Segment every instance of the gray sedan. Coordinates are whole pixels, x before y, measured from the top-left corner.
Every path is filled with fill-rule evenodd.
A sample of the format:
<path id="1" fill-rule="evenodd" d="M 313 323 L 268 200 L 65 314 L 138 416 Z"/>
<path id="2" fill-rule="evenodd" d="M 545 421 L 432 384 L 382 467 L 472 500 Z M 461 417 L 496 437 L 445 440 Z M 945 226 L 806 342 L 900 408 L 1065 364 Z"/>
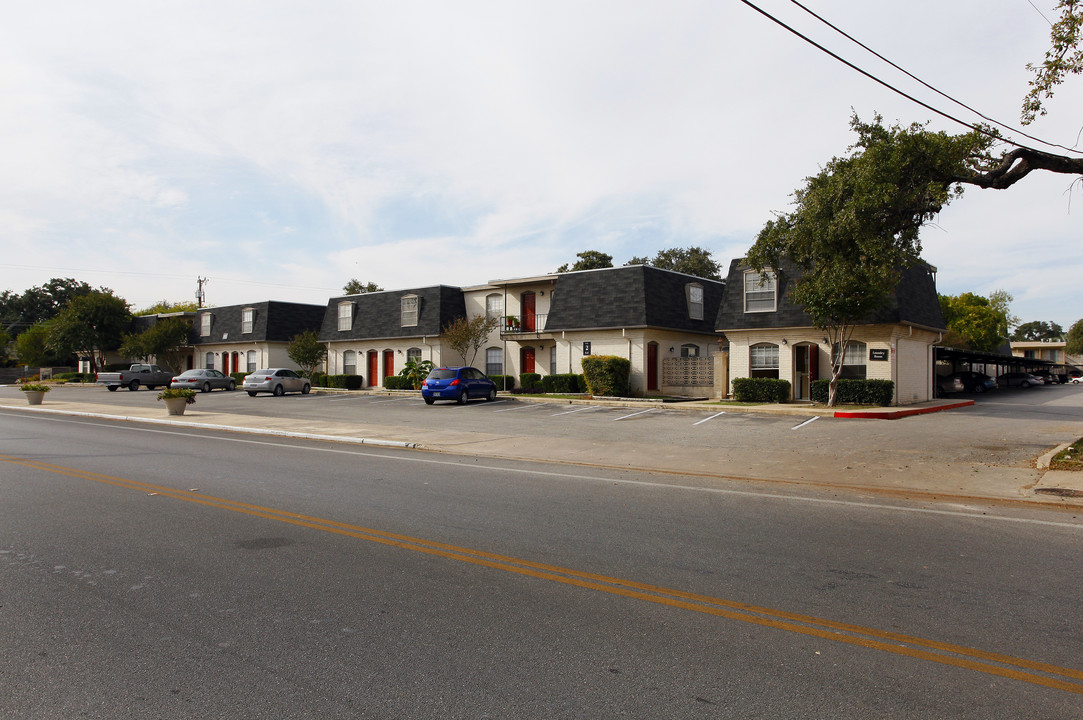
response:
<path id="1" fill-rule="evenodd" d="M 257 393 L 264 392 L 271 393 L 276 396 L 280 396 L 287 392 L 299 392 L 303 394 L 308 394 L 311 388 L 310 382 L 293 370 L 286 368 L 258 369 L 244 378 L 243 388 L 249 395 L 254 397 Z"/>
<path id="2" fill-rule="evenodd" d="M 203 392 L 209 392 L 214 389 L 218 388 L 231 391 L 236 389 L 236 383 L 235 379 L 217 370 L 211 369 L 192 369 L 172 378 L 169 387 L 173 388 L 194 389 Z"/>

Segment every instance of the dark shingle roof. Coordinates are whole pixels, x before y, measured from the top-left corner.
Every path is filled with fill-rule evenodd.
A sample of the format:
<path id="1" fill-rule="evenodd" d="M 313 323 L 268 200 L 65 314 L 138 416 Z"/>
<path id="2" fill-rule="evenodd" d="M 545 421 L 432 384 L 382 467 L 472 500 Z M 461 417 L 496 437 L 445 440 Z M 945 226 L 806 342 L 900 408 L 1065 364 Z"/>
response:
<path id="1" fill-rule="evenodd" d="M 714 333 L 713 322 L 723 293 L 724 283 L 661 269 L 640 265 L 559 274 L 556 281 L 545 329 L 550 331 L 626 327 L 654 327 L 697 332 Z M 691 283 L 704 287 L 703 320 L 693 320 L 689 316 L 686 288 Z"/>
<path id="2" fill-rule="evenodd" d="M 777 274 L 778 306 L 776 312 L 744 313 L 744 274 L 749 269 L 742 259 L 732 260 L 727 280 L 727 289 L 717 317 L 716 327 L 721 333 L 730 330 L 812 326 L 812 320 L 803 308 L 789 302 L 788 293 L 799 271 L 791 264 L 782 262 Z M 869 324 L 884 324 L 907 323 L 942 330 L 945 326 L 940 309 L 933 269 L 924 263 L 903 270 L 898 286 L 888 303 L 865 320 Z"/>
<path id="3" fill-rule="evenodd" d="M 323 319 L 326 306 L 287 302 L 266 301 L 257 303 L 200 309 L 194 312 L 192 345 L 226 342 L 248 341 L 263 342 L 287 342 L 305 330 L 318 330 Z M 249 308 L 254 310 L 252 333 L 242 333 L 242 311 Z M 200 335 L 201 317 L 206 311 L 212 314 L 211 334 L 205 337 Z"/>
<path id="4" fill-rule="evenodd" d="M 431 287 L 392 291 L 385 291 L 338 297 L 330 299 L 323 315 L 319 338 L 325 342 L 344 340 L 428 336 L 437 336 L 447 324 L 465 315 L 465 302 L 461 288 L 441 285 Z M 417 295 L 420 299 L 417 325 L 404 327 L 401 323 L 401 298 L 408 295 Z M 345 300 L 355 304 L 351 330 L 338 331 L 338 314 L 339 304 Z"/>

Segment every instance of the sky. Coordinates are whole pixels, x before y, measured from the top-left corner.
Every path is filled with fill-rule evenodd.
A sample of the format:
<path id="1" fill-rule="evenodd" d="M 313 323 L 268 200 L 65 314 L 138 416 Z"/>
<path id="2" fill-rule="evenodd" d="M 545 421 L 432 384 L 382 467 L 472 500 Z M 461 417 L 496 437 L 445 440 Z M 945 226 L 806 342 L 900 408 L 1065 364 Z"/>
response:
<path id="1" fill-rule="evenodd" d="M 617 1 L 522 3 L 461 1 L 163 2 L 98 0 L 6 4 L 0 30 L 0 287 L 18 293 L 59 276 L 110 288 L 138 310 L 160 301 L 191 301 L 203 277 L 207 304 L 220 306 L 274 300 L 324 304 L 354 278 L 391 290 L 441 284 L 463 286 L 551 272 L 588 248 L 613 255 L 615 265 L 671 247 L 704 246 L 724 268 L 745 252 L 773 213 L 790 211 L 793 191 L 852 144 L 851 113 L 956 133 L 966 129 L 879 85 L 786 31 L 739 0 Z M 1046 320 L 1068 327 L 1081 317 L 1083 187 L 1070 176 L 1038 172 L 1005 191 L 969 189 L 922 232 L 923 257 L 938 268 L 939 293 L 1007 291 L 1020 321 Z M 807 7 L 946 94 L 1016 129 L 1030 62 L 1042 61 L 1056 0 L 915 0 L 893 4 L 860 0 L 806 0 Z M 864 69 L 934 107 L 969 122 L 979 119 L 854 46 L 787 0 L 756 0 L 756 5 Z M 1083 78 L 1069 79 L 1027 133 L 1074 148 L 1083 130 Z"/>

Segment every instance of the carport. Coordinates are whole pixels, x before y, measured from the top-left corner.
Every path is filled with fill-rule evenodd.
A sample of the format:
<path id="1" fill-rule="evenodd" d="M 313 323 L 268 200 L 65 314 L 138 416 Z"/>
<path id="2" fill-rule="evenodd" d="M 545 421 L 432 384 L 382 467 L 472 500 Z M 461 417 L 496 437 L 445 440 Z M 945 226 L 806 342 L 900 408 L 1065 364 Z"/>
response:
<path id="1" fill-rule="evenodd" d="M 1067 366 L 1050 361 L 1000 354 L 940 347 L 934 347 L 934 360 L 937 375 L 944 376 L 957 372 L 969 370 L 983 373 L 995 378 L 1004 373 L 1009 372 L 1051 373 L 1064 376 L 1063 382 L 1067 380 Z"/>

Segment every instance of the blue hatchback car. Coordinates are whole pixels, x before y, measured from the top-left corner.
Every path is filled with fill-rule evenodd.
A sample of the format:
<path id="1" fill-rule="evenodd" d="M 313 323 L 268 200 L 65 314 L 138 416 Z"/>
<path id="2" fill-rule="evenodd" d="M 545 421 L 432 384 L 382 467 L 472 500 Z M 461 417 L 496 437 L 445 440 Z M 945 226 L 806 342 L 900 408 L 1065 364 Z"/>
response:
<path id="1" fill-rule="evenodd" d="M 463 405 L 471 398 L 485 398 L 488 402 L 496 399 L 497 391 L 495 383 L 479 370 L 472 367 L 440 367 L 432 370 L 422 384 L 421 393 L 425 403 L 431 405 L 437 400 L 453 400 Z"/>

